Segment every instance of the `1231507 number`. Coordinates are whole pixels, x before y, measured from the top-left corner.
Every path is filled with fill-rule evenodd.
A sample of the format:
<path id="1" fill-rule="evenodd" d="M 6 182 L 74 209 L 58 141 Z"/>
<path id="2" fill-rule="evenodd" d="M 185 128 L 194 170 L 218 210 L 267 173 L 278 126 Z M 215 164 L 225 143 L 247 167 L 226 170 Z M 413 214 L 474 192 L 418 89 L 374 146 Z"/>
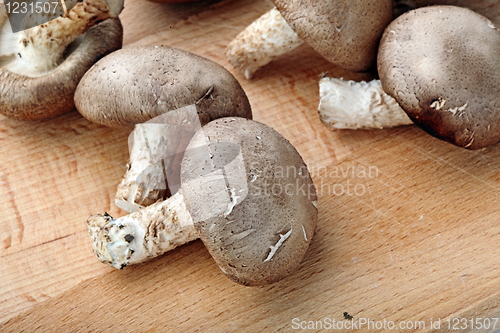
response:
<path id="1" fill-rule="evenodd" d="M 29 14 L 33 13 L 42 14 L 42 13 L 47 14 L 51 14 L 55 13 L 59 2 L 55 1 L 51 2 L 18 2 L 11 1 L 4 3 L 8 14 Z"/>
<path id="2" fill-rule="evenodd" d="M 446 322 L 449 330 L 468 330 L 466 331 L 475 330 L 479 330 L 483 329 L 487 330 L 496 329 L 498 326 L 500 318 L 473 318 L 469 319 L 465 318 L 455 318 L 451 319 L 447 319 Z"/>

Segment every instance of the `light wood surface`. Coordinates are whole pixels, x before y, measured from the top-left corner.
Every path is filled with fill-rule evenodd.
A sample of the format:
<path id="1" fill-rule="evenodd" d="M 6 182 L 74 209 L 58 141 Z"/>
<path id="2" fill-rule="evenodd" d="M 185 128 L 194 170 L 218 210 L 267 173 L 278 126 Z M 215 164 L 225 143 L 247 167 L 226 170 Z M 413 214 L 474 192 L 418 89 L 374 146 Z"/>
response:
<path id="1" fill-rule="evenodd" d="M 371 329 L 367 325 L 351 330 L 334 330 L 340 332 L 413 332 L 473 332 L 471 321 L 465 330 L 453 330 L 448 325 L 458 318 L 476 319 L 500 316 L 500 241 L 500 215 L 498 209 L 500 178 L 500 147 L 493 147 L 478 151 L 468 151 L 431 138 L 413 126 L 389 130 L 369 131 L 329 131 L 320 122 L 317 113 L 319 75 L 323 73 L 355 80 L 370 79 L 370 75 L 348 73 L 326 62 L 306 45 L 268 65 L 249 82 L 232 69 L 224 57 L 225 45 L 248 24 L 273 6 L 269 0 L 251 0 L 215 1 L 184 5 L 168 5 L 136 0 L 127 0 L 122 16 L 125 32 L 125 46 L 157 44 L 172 46 L 197 53 L 221 64 L 234 73 L 249 96 L 254 112 L 254 119 L 272 126 L 292 142 L 309 166 L 318 190 L 320 218 L 312 245 L 298 272 L 276 284 L 259 287 L 243 287 L 228 280 L 220 271 L 200 241 L 187 244 L 156 260 L 120 271 L 104 266 L 93 255 L 84 223 L 90 214 L 108 212 L 114 216 L 124 215 L 113 203 L 116 187 L 123 174 L 128 157 L 127 138 L 132 128 L 112 129 L 90 123 L 74 112 L 52 120 L 40 122 L 20 122 L 0 117 L 0 332 L 255 332 L 288 332 L 315 325 L 310 331 L 319 331 L 319 320 L 325 327 L 335 319 L 344 326 L 370 320 L 374 325 L 419 323 L 422 329 Z M 430 324 L 440 319 L 440 329 L 434 330 Z M 355 318 L 344 319 L 344 311 Z"/>

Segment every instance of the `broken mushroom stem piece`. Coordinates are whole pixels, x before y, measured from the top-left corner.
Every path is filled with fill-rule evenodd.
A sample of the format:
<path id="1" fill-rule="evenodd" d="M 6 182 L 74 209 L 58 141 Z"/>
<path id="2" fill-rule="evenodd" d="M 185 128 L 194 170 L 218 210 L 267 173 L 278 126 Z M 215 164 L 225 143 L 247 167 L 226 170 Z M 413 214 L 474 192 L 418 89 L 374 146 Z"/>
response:
<path id="1" fill-rule="evenodd" d="M 256 285 L 270 283 L 280 280 L 295 270 L 304 257 L 313 236 L 317 220 L 316 192 L 306 166 L 295 148 L 278 133 L 266 125 L 243 118 L 222 118 L 210 122 L 195 134 L 185 152 L 181 165 L 181 189 L 169 199 L 156 203 L 124 217 L 114 219 L 107 215 L 93 215 L 88 221 L 88 228 L 96 255 L 101 261 L 117 268 L 145 261 L 199 237 L 203 242 L 223 272 L 234 281 L 246 285 Z"/>
<path id="2" fill-rule="evenodd" d="M 40 76 L 49 73 L 61 63 L 65 52 L 68 45 L 78 37 L 85 33 L 90 27 L 103 20 L 117 17 L 123 6 L 123 1 L 119 0 L 84 0 L 77 4 L 63 15 L 47 22 L 29 29 L 24 30 L 18 33 L 18 39 L 13 52 L 18 59 L 9 63 L 4 67 L 15 73 L 32 77 Z"/>
<path id="3" fill-rule="evenodd" d="M 335 129 L 381 129 L 413 124 L 411 120 L 393 97 L 389 96 L 383 89 L 380 80 L 376 80 L 357 82 L 351 80 L 347 81 L 339 78 L 323 77 L 319 83 L 320 100 L 318 110 L 321 120 L 328 128 Z"/>
<path id="4" fill-rule="evenodd" d="M 180 185 L 180 173 L 179 166 L 184 151 L 195 132 L 202 127 L 196 105 L 190 105 L 179 109 L 170 111 L 142 124 L 136 124 L 129 138 L 129 145 L 130 157 L 126 172 L 118 186 L 115 198 L 115 205 L 128 212 L 134 212 L 176 193 Z"/>

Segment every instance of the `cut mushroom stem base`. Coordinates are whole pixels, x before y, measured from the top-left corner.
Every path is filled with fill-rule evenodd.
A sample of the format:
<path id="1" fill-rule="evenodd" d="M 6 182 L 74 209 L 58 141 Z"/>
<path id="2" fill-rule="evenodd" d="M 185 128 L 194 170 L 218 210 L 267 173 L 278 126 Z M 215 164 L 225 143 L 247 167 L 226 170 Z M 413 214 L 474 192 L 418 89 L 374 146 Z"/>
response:
<path id="1" fill-rule="evenodd" d="M 199 238 L 190 215 L 186 207 L 183 194 L 179 191 L 169 199 L 156 203 L 131 214 L 115 219 L 107 214 L 91 216 L 87 221 L 88 231 L 91 238 L 94 252 L 98 260 L 120 270 L 130 264 L 140 263 L 161 255 L 179 246 Z"/>

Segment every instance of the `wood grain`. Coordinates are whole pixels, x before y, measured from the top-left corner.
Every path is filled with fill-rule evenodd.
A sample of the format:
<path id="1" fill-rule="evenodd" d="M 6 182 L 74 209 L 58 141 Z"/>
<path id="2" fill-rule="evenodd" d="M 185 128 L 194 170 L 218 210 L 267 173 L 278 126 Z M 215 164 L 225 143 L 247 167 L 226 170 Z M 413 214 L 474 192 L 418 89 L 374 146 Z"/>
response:
<path id="1" fill-rule="evenodd" d="M 275 128 L 295 145 L 309 166 L 319 193 L 320 221 L 310 250 L 298 272 L 276 284 L 260 287 L 243 287 L 228 280 L 220 271 L 199 240 L 185 245 L 156 260 L 120 271 L 105 267 L 93 257 L 84 222 L 90 214 L 106 211 L 115 216 L 124 214 L 113 205 L 114 194 L 127 162 L 127 138 L 132 128 L 112 129 L 89 123 L 75 112 L 47 121 L 26 123 L 0 117 L 0 332 L 61 332 L 159 332 L 294 332 L 294 319 L 317 322 L 327 318 L 346 323 L 343 313 L 376 321 L 410 322 L 423 321 L 427 326 L 421 332 L 447 332 L 446 319 L 500 316 L 498 244 L 500 221 L 496 206 L 500 184 L 500 151 L 497 146 L 475 152 L 460 149 L 430 137 L 414 127 L 375 131 L 328 131 L 317 117 L 318 76 L 326 71 L 335 76 L 358 80 L 369 79 L 371 75 L 348 73 L 326 62 L 306 45 L 262 68 L 250 82 L 231 68 L 224 56 L 224 46 L 248 24 L 272 6 L 268 0 L 203 1 L 197 4 L 168 5 L 135 0 L 127 0 L 122 17 L 125 29 L 125 47 L 151 44 L 172 46 L 197 53 L 221 64 L 234 73 L 249 96 L 254 112 L 254 118 Z M 433 331 L 429 321 L 441 319 L 441 328 Z M 363 327 L 357 330 L 337 330 L 367 332 L 385 331 Z"/>
<path id="2" fill-rule="evenodd" d="M 396 131 L 379 142 L 354 152 L 340 162 L 318 170 L 315 180 L 320 194 L 320 221 L 311 249 L 297 273 L 274 285 L 252 288 L 237 285 L 227 280 L 219 270 L 199 241 L 187 245 L 154 261 L 122 271 L 113 271 L 85 281 L 62 295 L 50 299 L 4 324 L 3 331 L 16 332 L 24 327 L 37 327 L 47 331 L 62 329 L 97 332 L 119 327 L 126 332 L 169 331 L 226 332 L 240 330 L 248 332 L 287 331 L 292 328 L 294 318 L 314 321 L 329 317 L 342 322 L 344 311 L 357 318 L 398 322 L 419 320 L 429 324 L 431 319 L 454 317 L 480 309 L 476 316 L 482 316 L 498 308 L 499 263 L 494 261 L 499 249 L 492 248 L 500 232 L 500 221 L 493 204 L 498 198 L 499 174 L 490 166 L 500 161 L 499 149 L 480 152 L 469 152 L 437 142 L 412 127 Z M 467 203 L 472 198 L 484 198 L 472 209 Z"/>

